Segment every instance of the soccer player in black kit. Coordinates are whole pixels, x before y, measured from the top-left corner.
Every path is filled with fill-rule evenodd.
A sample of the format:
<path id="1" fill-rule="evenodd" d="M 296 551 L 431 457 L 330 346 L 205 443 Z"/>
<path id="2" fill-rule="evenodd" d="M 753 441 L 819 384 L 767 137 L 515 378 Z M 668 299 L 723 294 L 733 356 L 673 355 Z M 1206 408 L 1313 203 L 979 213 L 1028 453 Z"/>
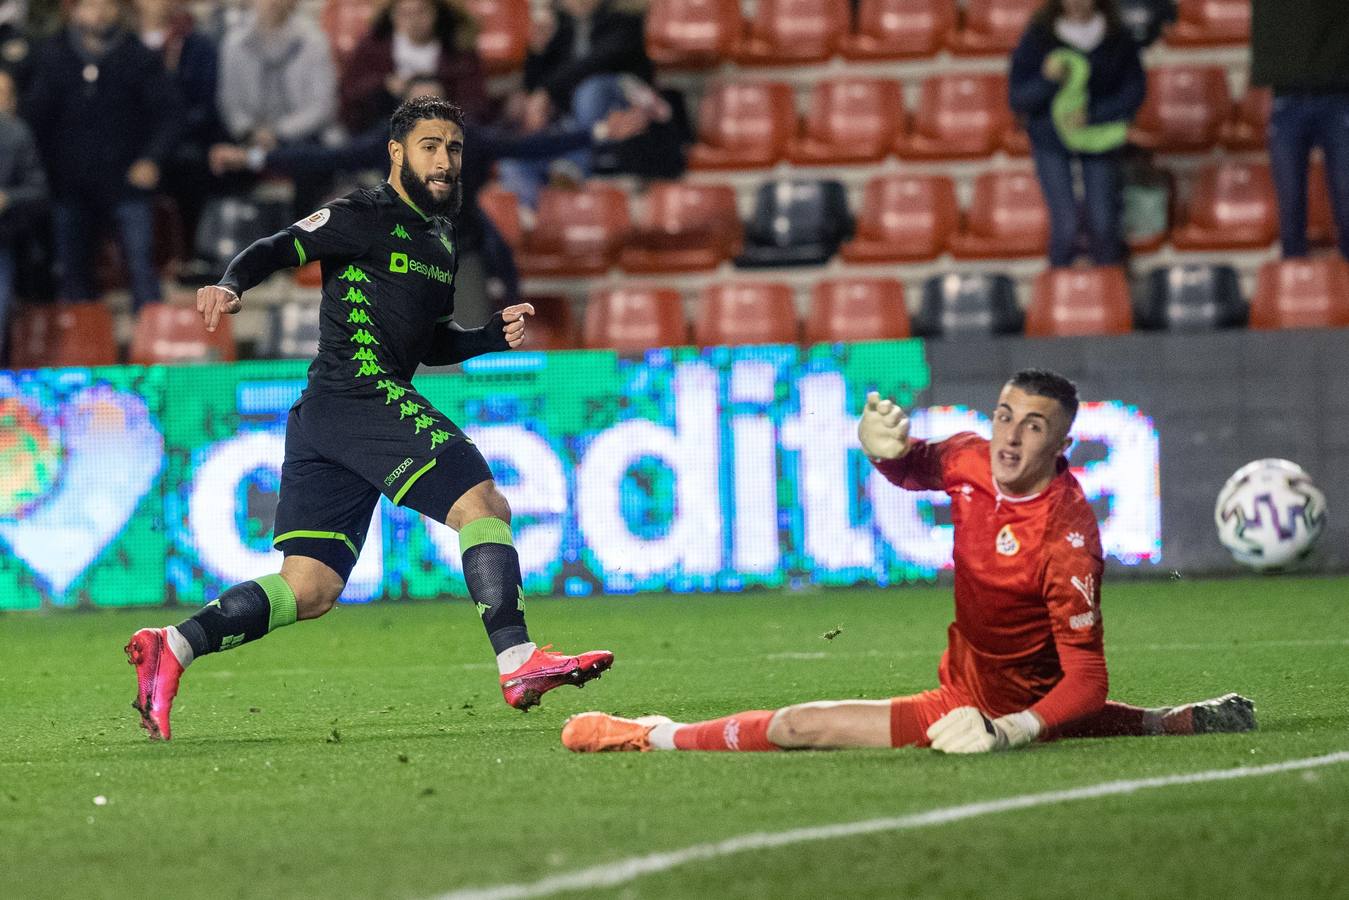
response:
<path id="1" fill-rule="evenodd" d="M 125 648 L 139 680 L 135 705 L 151 738 L 169 740 L 171 708 L 182 672 L 196 657 L 241 645 L 300 619 L 317 618 L 333 608 L 357 559 L 380 494 L 459 531 L 465 578 L 497 656 L 504 699 L 512 706 L 526 711 L 547 691 L 563 684 L 583 685 L 613 664 L 608 650 L 565 656 L 530 643 L 521 606 L 522 579 L 510 529 L 510 509 L 481 453 L 459 428 L 417 391 L 410 381 L 419 364 L 448 365 L 485 353 L 512 349 L 522 343 L 529 303 L 507 307 L 479 329 L 464 329 L 454 322 L 455 233 L 450 221 L 460 208 L 464 121 L 459 108 L 441 98 L 423 97 L 405 102 L 391 117 L 388 182 L 333 201 L 285 230 L 252 244 L 231 262 L 219 284 L 199 290 L 196 305 L 210 331 L 224 314 L 238 313 L 244 293 L 278 270 L 320 260 L 323 280 L 319 352 L 308 371 L 308 385 L 289 413 L 273 544 L 285 554 L 281 571 L 231 587 L 176 627 L 140 629 Z"/>

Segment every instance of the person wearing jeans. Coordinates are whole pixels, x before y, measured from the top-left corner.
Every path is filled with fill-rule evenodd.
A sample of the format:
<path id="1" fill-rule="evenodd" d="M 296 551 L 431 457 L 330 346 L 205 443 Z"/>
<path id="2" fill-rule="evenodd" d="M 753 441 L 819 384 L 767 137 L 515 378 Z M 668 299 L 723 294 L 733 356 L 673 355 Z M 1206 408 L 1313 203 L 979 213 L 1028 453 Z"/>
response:
<path id="1" fill-rule="evenodd" d="M 1307 256 L 1307 180 L 1311 150 L 1318 146 L 1324 155 L 1340 253 L 1349 259 L 1349 10 L 1341 0 L 1304 0 L 1293 15 L 1284 3 L 1267 0 L 1253 0 L 1251 83 L 1272 88 L 1274 96 L 1267 136 L 1268 154 L 1278 202 L 1283 257 Z"/>
<path id="2" fill-rule="evenodd" d="M 1031 142 L 1034 161 L 1051 220 L 1050 265 L 1058 267 L 1071 265 L 1077 255 L 1079 234 L 1085 218 L 1091 259 L 1095 265 L 1119 265 L 1125 257 L 1122 223 L 1123 164 L 1120 146 L 1070 149 L 1068 143 L 1080 147 L 1085 143 L 1064 138 L 1097 126 L 1130 121 L 1143 101 L 1146 85 L 1137 45 L 1122 27 L 1114 0 L 1049 0 L 1036 12 L 1013 54 L 1009 82 L 1011 108 L 1024 119 Z M 1084 58 L 1085 98 L 1079 109 L 1055 112 L 1071 74 L 1058 52 L 1065 49 Z M 1082 215 L 1074 185 L 1074 167 L 1080 167 L 1083 191 Z"/>

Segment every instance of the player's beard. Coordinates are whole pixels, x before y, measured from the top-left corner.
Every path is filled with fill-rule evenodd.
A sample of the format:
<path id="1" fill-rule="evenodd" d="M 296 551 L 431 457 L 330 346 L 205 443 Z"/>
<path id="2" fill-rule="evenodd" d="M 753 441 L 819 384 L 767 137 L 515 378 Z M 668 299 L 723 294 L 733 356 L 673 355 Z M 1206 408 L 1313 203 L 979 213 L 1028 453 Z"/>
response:
<path id="1" fill-rule="evenodd" d="M 457 177 L 452 181 L 450 194 L 443 200 L 437 200 L 424 179 L 416 174 L 406 159 L 400 170 L 401 184 L 414 204 L 426 214 L 453 218 L 457 216 L 462 206 L 463 192 L 462 179 Z"/>

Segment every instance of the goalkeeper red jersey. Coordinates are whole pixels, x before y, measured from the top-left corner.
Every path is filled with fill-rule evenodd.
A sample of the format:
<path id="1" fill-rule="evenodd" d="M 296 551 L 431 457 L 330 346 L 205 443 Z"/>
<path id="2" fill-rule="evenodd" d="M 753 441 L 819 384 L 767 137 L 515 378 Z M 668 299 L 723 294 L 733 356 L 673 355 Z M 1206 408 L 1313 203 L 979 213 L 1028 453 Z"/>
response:
<path id="1" fill-rule="evenodd" d="M 996 717 L 1030 708 L 1042 717 L 1049 731 L 1099 711 L 1106 700 L 1107 680 L 1099 599 L 1104 560 L 1095 516 L 1065 459 L 1059 458 L 1056 476 L 1044 490 L 1027 497 L 1007 497 L 1000 492 L 992 477 L 988 439 L 964 432 L 938 442 L 916 440 L 901 460 L 877 462 L 877 468 L 890 482 L 910 490 L 942 490 L 950 496 L 954 528 L 955 620 L 948 629 L 949 644 L 940 666 L 941 683 L 961 690 L 983 711 Z"/>

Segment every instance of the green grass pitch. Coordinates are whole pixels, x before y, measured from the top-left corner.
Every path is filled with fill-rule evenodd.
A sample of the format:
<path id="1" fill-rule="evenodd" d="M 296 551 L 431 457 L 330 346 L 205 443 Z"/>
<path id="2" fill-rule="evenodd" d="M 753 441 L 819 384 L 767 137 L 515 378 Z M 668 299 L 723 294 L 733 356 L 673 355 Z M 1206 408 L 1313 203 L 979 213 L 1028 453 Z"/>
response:
<path id="1" fill-rule="evenodd" d="M 350 607 L 193 666 L 184 679 L 170 744 L 148 743 L 130 707 L 134 676 L 120 649 L 134 627 L 178 620 L 174 610 L 0 616 L 0 897 L 431 898 L 462 889 L 515 884 L 735 836 L 851 822 L 1112 781 L 1266 764 L 1349 750 L 1349 579 L 1284 578 L 1108 583 L 1103 601 L 1112 698 L 1154 706 L 1239 690 L 1256 700 L 1261 729 L 1254 734 L 1059 742 L 1009 754 L 957 759 L 917 750 L 771 754 L 569 754 L 558 743 L 565 717 L 592 708 L 633 715 L 660 711 L 684 721 L 811 699 L 888 697 L 931 687 L 951 607 L 948 588 L 530 601 L 534 637 L 566 649 L 609 647 L 618 657 L 612 672 L 583 690 L 560 688 L 528 715 L 503 705 L 485 637 L 469 603 Z M 1146 897 L 1349 896 L 1349 764 L 1054 804 L 913 829 L 802 843 L 688 864 L 611 887 L 561 896 L 712 897 Z"/>

